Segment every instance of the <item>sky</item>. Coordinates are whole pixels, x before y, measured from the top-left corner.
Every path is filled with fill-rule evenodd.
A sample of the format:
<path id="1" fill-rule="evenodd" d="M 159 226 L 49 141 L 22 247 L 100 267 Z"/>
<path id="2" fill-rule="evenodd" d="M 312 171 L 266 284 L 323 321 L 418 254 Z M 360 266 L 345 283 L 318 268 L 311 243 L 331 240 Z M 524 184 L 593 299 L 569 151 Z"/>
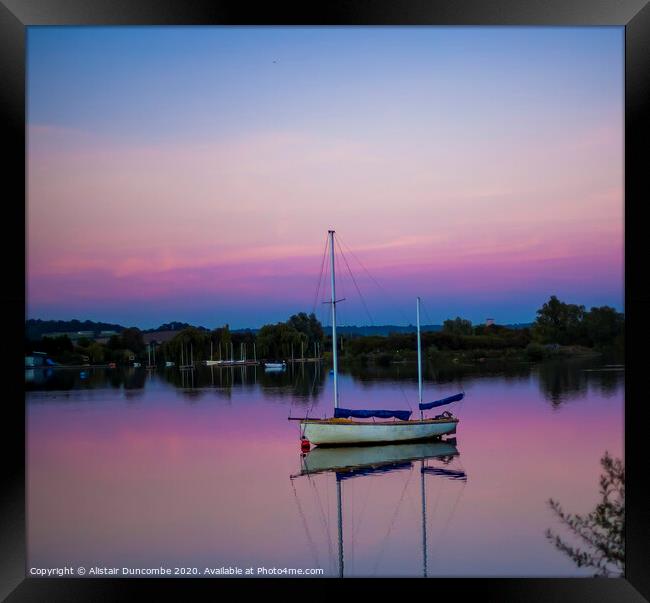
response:
<path id="1" fill-rule="evenodd" d="M 623 311 L 624 283 L 623 217 L 624 29 L 615 27 L 38 27 L 27 28 L 27 312 L 29 318 L 99 320 L 149 328 L 174 320 L 207 326 L 255 327 L 282 320 L 299 311 L 314 311 L 327 325 L 329 287 L 318 286 L 328 229 L 335 229 L 344 257 L 336 251 L 339 324 L 414 324 L 416 295 L 423 298 L 424 322 L 437 324 L 458 315 L 479 323 L 490 317 L 501 323 L 530 322 L 550 295 L 587 307 L 609 305 Z"/>

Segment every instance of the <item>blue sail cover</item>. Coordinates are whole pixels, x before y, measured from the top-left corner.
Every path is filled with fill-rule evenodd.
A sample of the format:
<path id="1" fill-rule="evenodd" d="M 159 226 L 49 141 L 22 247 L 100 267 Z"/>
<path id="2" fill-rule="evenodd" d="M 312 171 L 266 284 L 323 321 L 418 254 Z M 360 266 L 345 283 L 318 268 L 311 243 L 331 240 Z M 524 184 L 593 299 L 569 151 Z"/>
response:
<path id="1" fill-rule="evenodd" d="M 443 468 L 435 467 L 426 467 L 421 469 L 421 473 L 430 474 L 446 477 L 453 480 L 467 481 L 467 477 L 465 472 L 457 470 L 452 470 Z"/>
<path id="2" fill-rule="evenodd" d="M 407 461 L 405 462 L 397 462 L 387 465 L 364 467 L 362 467 L 343 472 L 344 471 L 336 471 L 336 477 L 337 481 L 342 481 L 356 477 L 389 473 L 391 472 L 408 469 L 412 468 L 412 461 Z"/>
<path id="3" fill-rule="evenodd" d="M 419 404 L 419 410 L 427 410 L 436 407 L 445 405 L 453 402 L 458 401 L 463 399 L 465 395 L 464 393 L 461 393 L 439 400 L 427 403 L 423 403 Z"/>
<path id="4" fill-rule="evenodd" d="M 354 410 L 342 408 L 335 408 L 334 413 L 334 418 L 370 418 L 374 417 L 381 418 L 389 418 L 393 417 L 405 421 L 409 419 L 412 413 L 406 410 Z"/>

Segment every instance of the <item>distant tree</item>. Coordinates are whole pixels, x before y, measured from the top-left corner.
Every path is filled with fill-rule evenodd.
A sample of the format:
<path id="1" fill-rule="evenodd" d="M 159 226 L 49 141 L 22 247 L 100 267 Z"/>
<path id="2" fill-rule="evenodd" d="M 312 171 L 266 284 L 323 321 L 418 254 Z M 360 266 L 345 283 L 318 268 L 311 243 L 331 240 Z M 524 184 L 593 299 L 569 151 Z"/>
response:
<path id="1" fill-rule="evenodd" d="M 155 329 L 151 329 L 145 332 L 175 331 L 179 331 L 193 326 L 188 323 L 186 323 L 175 321 L 173 321 L 168 323 L 164 323 Z M 198 327 L 199 329 L 203 329 L 203 327 Z"/>
<path id="2" fill-rule="evenodd" d="M 121 349 L 131 349 L 136 355 L 144 351 L 145 347 L 142 332 L 137 327 L 130 327 L 122 331 L 119 336 L 121 341 Z"/>
<path id="3" fill-rule="evenodd" d="M 514 329 L 503 325 L 495 324 L 481 324 L 473 327 L 473 333 L 476 335 L 497 335 L 508 334 L 520 329 Z"/>
<path id="4" fill-rule="evenodd" d="M 229 324 L 225 324 L 220 330 L 219 328 L 219 334 L 220 342 L 224 347 L 227 350 L 232 342 L 232 335 L 229 328 Z"/>
<path id="5" fill-rule="evenodd" d="M 287 322 L 288 326 L 293 328 L 297 331 L 304 334 L 307 338 L 306 344 L 311 347 L 315 342 L 322 342 L 324 334 L 322 326 L 316 317 L 314 313 L 307 314 L 303 312 L 291 316 Z"/>
<path id="6" fill-rule="evenodd" d="M 122 361 L 123 354 L 120 353 L 124 350 L 128 350 L 131 355 L 137 356 L 143 353 L 145 349 L 145 345 L 142 332 L 138 328 L 132 327 L 123 330 L 120 334 L 111 336 L 106 345 L 107 350 L 112 353 L 107 354 L 107 357 L 115 358 L 118 361 Z"/>
<path id="7" fill-rule="evenodd" d="M 585 343 L 584 323 L 585 307 L 581 305 L 568 304 L 561 301 L 554 295 L 537 311 L 537 317 L 532 328 L 533 338 L 542 343 L 557 343 L 565 345 L 573 343 Z"/>
<path id="8" fill-rule="evenodd" d="M 549 499 L 549 505 L 565 526 L 587 549 L 570 545 L 549 529 L 546 533 L 547 538 L 561 551 L 568 555 L 579 567 L 593 567 L 596 571 L 596 576 L 622 576 L 624 572 L 625 556 L 625 470 L 622 460 L 613 458 L 606 452 L 601 461 L 604 472 L 600 478 L 600 488 L 601 500 L 594 510 L 585 516 L 565 512 L 557 501 Z"/>
<path id="9" fill-rule="evenodd" d="M 614 308 L 607 306 L 601 307 L 592 307 L 590 311 L 584 316 L 585 328 L 586 334 L 591 344 L 598 347 L 611 344 L 624 333 L 624 314 L 617 312 Z"/>
<path id="10" fill-rule="evenodd" d="M 96 363 L 100 363 L 104 361 L 106 354 L 106 350 L 105 346 L 96 342 L 94 342 L 89 345 L 87 352 L 91 362 Z"/>
<path id="11" fill-rule="evenodd" d="M 206 359 L 209 355 L 209 345 L 210 333 L 193 327 L 189 327 L 180 331 L 169 341 L 163 344 L 157 354 L 163 357 L 180 363 L 182 359 L 185 364 L 189 364 L 192 359 L 196 362 Z"/>
<path id="12" fill-rule="evenodd" d="M 457 335 L 471 335 L 473 331 L 471 321 L 457 316 L 454 320 L 450 319 L 444 321 L 443 326 L 443 332 L 450 334 Z"/>
<path id="13" fill-rule="evenodd" d="M 116 352 L 112 357 L 122 364 L 128 364 L 132 359 L 135 355 L 133 351 L 128 349 L 121 349 Z"/>
<path id="14" fill-rule="evenodd" d="M 116 351 L 117 350 L 121 349 L 122 345 L 122 341 L 119 335 L 112 335 L 109 339 L 106 345 L 108 349 Z"/>
<path id="15" fill-rule="evenodd" d="M 233 335 L 229 328 L 227 324 L 222 327 L 216 328 L 206 334 L 206 344 L 209 354 L 210 344 L 211 342 L 214 359 L 219 359 L 219 349 L 221 349 L 222 358 L 229 358 L 230 352 L 230 344 L 235 343 L 233 340 Z"/>
<path id="16" fill-rule="evenodd" d="M 283 322 L 273 324 L 268 324 L 261 327 L 257 335 L 257 342 L 260 353 L 263 357 L 275 359 L 288 358 L 291 353 L 291 346 L 294 345 L 294 352 L 300 349 L 300 343 L 304 338 L 303 334 L 287 323 Z"/>

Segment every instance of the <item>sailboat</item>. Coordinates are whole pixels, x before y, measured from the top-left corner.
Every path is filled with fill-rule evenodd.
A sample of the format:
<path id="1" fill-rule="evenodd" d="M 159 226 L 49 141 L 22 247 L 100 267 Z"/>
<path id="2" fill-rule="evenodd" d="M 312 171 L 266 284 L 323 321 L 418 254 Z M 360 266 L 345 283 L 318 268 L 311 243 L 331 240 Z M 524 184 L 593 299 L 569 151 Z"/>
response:
<path id="1" fill-rule="evenodd" d="M 427 440 L 449 434 L 454 434 L 459 420 L 448 411 L 431 418 L 424 418 L 424 411 L 460 400 L 464 397 L 464 392 L 436 401 L 424 403 L 422 397 L 422 368 L 420 330 L 420 297 L 417 298 L 417 332 L 419 400 L 420 419 L 411 420 L 411 410 L 355 410 L 339 407 L 338 384 L 338 363 L 336 327 L 336 305 L 340 300 L 336 300 L 336 291 L 334 237 L 335 231 L 328 230 L 329 238 L 331 273 L 331 299 L 332 325 L 334 412 L 333 417 L 324 419 L 312 418 L 300 418 L 301 441 L 323 446 L 366 444 Z M 360 421 L 354 419 L 372 419 L 372 421 Z M 375 418 L 384 420 L 375 421 Z"/>
<path id="2" fill-rule="evenodd" d="M 286 369 L 286 364 L 283 360 L 283 362 L 266 362 L 265 361 L 264 366 L 266 370 L 275 371 L 281 371 Z"/>
<path id="3" fill-rule="evenodd" d="M 419 461 L 420 469 L 423 576 L 427 576 L 428 569 L 427 552 L 427 534 L 425 477 L 430 474 L 455 481 L 466 482 L 467 478 L 465 471 L 444 467 L 453 458 L 459 456 L 455 439 L 445 441 L 368 446 L 358 447 L 316 448 L 301 457 L 301 469 L 299 473 L 290 476 L 291 480 L 301 477 L 327 473 L 335 473 L 337 490 L 338 550 L 338 563 L 339 577 L 344 577 L 343 520 L 343 482 L 363 476 L 377 475 L 413 469 L 413 463 Z M 432 465 L 428 462 L 435 459 L 443 461 L 443 466 Z"/>
<path id="4" fill-rule="evenodd" d="M 220 361 L 216 360 L 213 359 L 213 342 L 211 338 L 210 342 L 210 346 L 211 350 L 210 355 L 210 359 L 205 361 L 205 365 L 208 366 L 212 366 L 220 364 Z"/>

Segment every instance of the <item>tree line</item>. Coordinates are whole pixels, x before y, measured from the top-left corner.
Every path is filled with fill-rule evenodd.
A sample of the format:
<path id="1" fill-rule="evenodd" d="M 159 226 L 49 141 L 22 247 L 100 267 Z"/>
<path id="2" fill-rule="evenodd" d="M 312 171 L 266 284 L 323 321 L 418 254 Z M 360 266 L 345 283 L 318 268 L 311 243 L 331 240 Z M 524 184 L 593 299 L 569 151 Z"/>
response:
<path id="1" fill-rule="evenodd" d="M 44 336 L 40 339 L 25 339 L 25 353 L 44 352 L 55 361 L 64 364 L 82 364 L 88 362 L 95 364 L 113 363 L 125 365 L 135 361 L 146 363 L 155 356 L 157 363 L 169 361 L 179 364 L 189 364 L 191 360 L 196 363 L 211 359 L 240 359 L 243 345 L 248 359 L 252 358 L 254 348 L 257 359 L 276 360 L 290 358 L 293 353 L 297 358 L 301 352 L 306 356 L 313 355 L 316 350 L 322 350 L 324 332 L 321 324 L 313 313 L 309 314 L 303 312 L 290 316 L 287 321 L 264 325 L 255 333 L 251 331 L 231 331 L 228 325 L 210 330 L 201 327 L 185 326 L 170 340 L 149 346 L 144 339 L 144 332 L 135 327 L 126 328 L 110 337 L 105 344 L 85 337 L 73 341 L 66 335 L 54 337 Z"/>
<path id="2" fill-rule="evenodd" d="M 496 324 L 474 326 L 470 320 L 459 317 L 446 320 L 441 331 L 428 331 L 421 333 L 422 349 L 434 360 L 437 353 L 454 352 L 467 353 L 471 359 L 491 355 L 523 353 L 531 360 L 540 360 L 560 347 L 577 346 L 601 351 L 611 349 L 622 352 L 624 341 L 624 315 L 609 306 L 593 307 L 587 311 L 585 306 L 565 303 L 553 295 L 536 311 L 536 319 L 530 328 L 515 329 Z M 155 346 L 156 360 L 188 364 L 190 359 L 196 362 L 212 359 L 240 359 L 243 344 L 248 359 L 252 358 L 253 346 L 258 360 L 278 360 L 327 354 L 332 350 L 331 338 L 313 313 L 300 312 L 291 316 L 287 321 L 264 325 L 257 331 L 231 331 L 228 325 L 210 330 L 186 325 L 170 340 Z M 56 361 L 69 364 L 86 362 L 127 364 L 133 361 L 148 362 L 149 350 L 140 329 L 131 327 L 111 336 L 106 344 L 83 338 L 73 342 L 66 336 L 52 338 L 45 336 L 39 340 L 26 339 L 25 352 L 43 351 Z M 417 347 L 416 333 L 390 333 L 390 335 L 346 336 L 337 341 L 343 361 L 370 358 L 380 363 L 414 359 Z"/>
<path id="3" fill-rule="evenodd" d="M 585 306 L 565 303 L 553 295 L 536 312 L 536 318 L 531 327 L 515 329 L 496 324 L 473 325 L 471 321 L 461 317 L 445 320 L 441 331 L 420 333 L 423 352 L 432 360 L 444 360 L 444 353 L 453 353 L 469 360 L 484 359 L 488 357 L 507 357 L 540 360 L 555 353 L 583 349 L 601 352 L 609 351 L 622 354 L 624 346 L 624 314 L 609 306 L 593 307 L 587 311 Z M 417 349 L 417 336 L 412 333 L 392 333 L 387 336 L 368 336 L 348 339 L 342 349 L 344 359 L 372 359 L 380 364 L 403 360 L 413 360 Z"/>

